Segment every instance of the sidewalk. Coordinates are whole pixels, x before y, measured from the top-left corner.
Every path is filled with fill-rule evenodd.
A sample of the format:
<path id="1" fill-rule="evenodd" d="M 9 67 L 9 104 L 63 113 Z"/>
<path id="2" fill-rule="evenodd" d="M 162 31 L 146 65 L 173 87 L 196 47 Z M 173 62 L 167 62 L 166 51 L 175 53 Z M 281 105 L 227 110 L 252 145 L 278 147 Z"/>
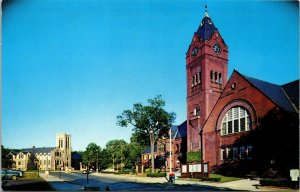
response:
<path id="1" fill-rule="evenodd" d="M 259 186 L 259 181 L 255 180 L 246 179 L 235 181 L 228 182 L 224 183 L 210 182 L 192 181 L 176 179 L 175 184 L 180 185 L 188 185 L 207 186 L 214 187 L 231 189 L 233 190 L 246 191 L 244 190 L 251 191 L 298 191 L 287 188 L 271 187 L 265 187 Z M 119 175 L 109 174 L 97 173 L 93 173 L 93 175 L 96 175 L 103 178 L 109 178 L 117 180 L 128 181 L 136 182 L 141 183 L 166 183 L 168 182 L 166 178 L 162 177 L 153 178 L 136 176 L 137 175 Z"/>

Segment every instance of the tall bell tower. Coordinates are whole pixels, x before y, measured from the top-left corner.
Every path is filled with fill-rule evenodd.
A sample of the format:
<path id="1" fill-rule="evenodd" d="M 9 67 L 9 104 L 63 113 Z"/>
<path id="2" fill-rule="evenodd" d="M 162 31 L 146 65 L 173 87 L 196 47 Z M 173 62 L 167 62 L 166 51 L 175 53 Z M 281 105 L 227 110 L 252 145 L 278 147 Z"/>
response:
<path id="1" fill-rule="evenodd" d="M 71 154 L 72 150 L 71 139 L 71 135 L 66 133 L 60 133 L 56 135 L 56 147 L 60 149 L 61 153 L 62 165 L 65 169 L 71 167 Z"/>
<path id="2" fill-rule="evenodd" d="M 200 147 L 200 138 L 199 133 L 217 101 L 227 81 L 228 65 L 228 48 L 226 44 L 214 24 L 207 11 L 207 5 L 206 8 L 205 13 L 198 29 L 194 34 L 186 55 L 187 98 L 187 151 L 199 151 Z"/>

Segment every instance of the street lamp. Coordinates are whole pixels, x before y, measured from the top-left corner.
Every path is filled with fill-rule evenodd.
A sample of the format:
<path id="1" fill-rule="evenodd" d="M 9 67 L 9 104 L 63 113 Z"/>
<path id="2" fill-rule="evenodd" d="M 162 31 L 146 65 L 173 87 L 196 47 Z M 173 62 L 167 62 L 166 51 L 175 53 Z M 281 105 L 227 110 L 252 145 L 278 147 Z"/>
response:
<path id="1" fill-rule="evenodd" d="M 112 154 L 113 162 L 113 171 L 115 171 L 114 166 L 114 154 Z"/>
<path id="2" fill-rule="evenodd" d="M 172 138 L 171 137 L 172 133 L 172 129 L 170 126 L 170 132 L 169 130 L 170 136 L 169 134 L 170 144 L 170 174 L 172 171 Z"/>
<path id="3" fill-rule="evenodd" d="M 98 172 L 98 148 L 97 150 L 97 156 L 96 169 L 97 174 Z"/>
<path id="4" fill-rule="evenodd" d="M 203 152 L 203 129 L 204 128 L 200 129 L 200 134 L 201 146 L 200 150 L 201 160 L 201 167 L 202 179 L 204 176 L 204 167 Z"/>

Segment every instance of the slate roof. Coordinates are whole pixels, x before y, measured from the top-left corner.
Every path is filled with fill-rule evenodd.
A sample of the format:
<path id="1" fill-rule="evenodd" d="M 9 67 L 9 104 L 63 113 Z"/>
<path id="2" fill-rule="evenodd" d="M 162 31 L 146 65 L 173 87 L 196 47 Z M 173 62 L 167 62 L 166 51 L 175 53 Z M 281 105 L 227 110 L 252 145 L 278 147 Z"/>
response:
<path id="1" fill-rule="evenodd" d="M 171 130 L 171 137 L 172 139 L 176 138 L 178 127 L 177 125 L 172 125 Z M 169 134 L 168 137 L 169 139 Z"/>
<path id="2" fill-rule="evenodd" d="M 281 86 L 285 92 L 288 96 L 290 100 L 294 103 L 295 107 L 299 110 L 299 80 L 295 80 L 295 81 L 285 84 Z"/>
<path id="3" fill-rule="evenodd" d="M 145 150 L 144 150 L 142 154 L 152 153 L 151 152 L 151 150 L 150 146 L 147 146 Z M 154 152 L 158 151 L 157 150 L 157 146 L 155 144 L 154 148 Z"/>
<path id="4" fill-rule="evenodd" d="M 182 124 L 178 125 L 172 125 L 171 130 L 172 128 L 172 136 L 171 134 L 172 139 L 182 138 L 187 136 L 187 121 L 184 121 Z"/>
<path id="5" fill-rule="evenodd" d="M 244 75 L 240 74 L 246 79 L 254 86 L 262 92 L 280 107 L 289 112 L 297 112 L 294 107 L 292 102 L 297 99 L 294 98 L 296 97 L 298 93 L 299 96 L 299 86 L 297 86 L 296 87 L 297 83 L 293 82 L 282 86 L 274 84 L 264 81 L 260 80 Z M 289 95 L 294 97 L 292 101 L 290 98 L 289 99 Z M 299 80 L 297 80 L 298 84 L 299 85 Z"/>
<path id="6" fill-rule="evenodd" d="M 178 131 L 176 137 L 174 138 L 180 138 L 187 137 L 187 121 L 185 121 L 180 125 L 176 127 L 178 127 Z"/>
<path id="7" fill-rule="evenodd" d="M 32 152 L 37 153 L 49 153 L 56 148 L 52 147 L 44 147 L 42 148 L 28 148 L 20 150 L 24 153 L 25 152 L 34 153 Z"/>
<path id="8" fill-rule="evenodd" d="M 171 129 L 172 131 L 172 136 L 171 134 L 172 139 L 182 138 L 187 136 L 187 121 L 184 121 L 182 124 L 178 125 L 172 125 Z M 151 152 L 150 146 L 148 146 L 143 152 L 142 154 L 146 154 Z M 157 150 L 157 146 L 155 146 L 154 151 L 155 153 Z"/>
<path id="9" fill-rule="evenodd" d="M 202 20 L 200 25 L 197 31 L 197 35 L 203 39 L 204 40 L 209 40 L 213 34 L 216 29 L 217 31 L 217 29 L 211 19 L 208 15 L 207 12 L 206 13 L 203 19 Z"/>
<path id="10" fill-rule="evenodd" d="M 198 28 L 197 32 L 194 32 L 204 41 L 211 39 L 211 38 L 215 31 L 219 31 L 218 30 L 215 26 L 212 20 L 209 16 L 207 12 L 206 10 L 204 17 L 201 22 L 199 27 Z M 223 42 L 225 46 L 227 46 L 223 39 L 222 38 L 222 42 Z"/>

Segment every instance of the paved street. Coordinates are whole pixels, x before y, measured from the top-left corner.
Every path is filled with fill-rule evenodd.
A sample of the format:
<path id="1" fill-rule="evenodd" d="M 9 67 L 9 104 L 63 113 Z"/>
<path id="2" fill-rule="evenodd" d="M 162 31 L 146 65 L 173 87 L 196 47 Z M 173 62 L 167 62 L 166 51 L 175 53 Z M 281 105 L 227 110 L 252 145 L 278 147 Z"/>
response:
<path id="1" fill-rule="evenodd" d="M 202 185 L 203 186 L 187 184 L 183 185 L 173 184 L 169 184 L 164 178 L 148 178 L 149 183 L 146 183 L 143 181 L 144 177 L 140 182 L 122 181 L 122 179 L 116 177 L 104 178 L 103 176 L 95 174 L 89 174 L 89 186 L 99 186 L 101 191 L 106 190 L 107 186 L 113 191 L 125 191 L 123 190 L 131 191 L 135 190 L 144 191 L 210 191 L 229 190 L 229 188 L 222 188 L 210 186 Z M 87 185 L 87 175 L 79 173 L 67 173 L 51 172 L 46 180 L 57 190 L 83 190 L 85 185 Z M 154 179 L 154 182 L 157 181 L 157 183 L 152 183 Z M 46 175 L 40 175 L 44 177 Z"/>
<path id="2" fill-rule="evenodd" d="M 94 186 L 99 187 L 101 191 L 104 191 L 108 186 L 111 191 L 122 191 L 120 190 L 133 191 L 137 190 L 140 191 L 221 191 L 233 190 L 246 191 L 277 191 L 281 190 L 287 191 L 291 191 L 291 189 L 286 188 L 262 187 L 258 186 L 259 182 L 257 181 L 244 179 L 242 180 L 224 183 L 205 182 L 176 180 L 174 184 L 169 184 L 165 178 L 156 178 L 138 177 L 134 175 L 118 175 L 110 174 L 94 173 L 89 175 L 89 186 Z M 62 191 L 80 191 L 84 190 L 84 186 L 87 185 L 87 175 L 78 172 L 74 173 L 55 172 L 51 172 L 47 177 L 43 172 L 41 175 L 55 190 Z"/>

